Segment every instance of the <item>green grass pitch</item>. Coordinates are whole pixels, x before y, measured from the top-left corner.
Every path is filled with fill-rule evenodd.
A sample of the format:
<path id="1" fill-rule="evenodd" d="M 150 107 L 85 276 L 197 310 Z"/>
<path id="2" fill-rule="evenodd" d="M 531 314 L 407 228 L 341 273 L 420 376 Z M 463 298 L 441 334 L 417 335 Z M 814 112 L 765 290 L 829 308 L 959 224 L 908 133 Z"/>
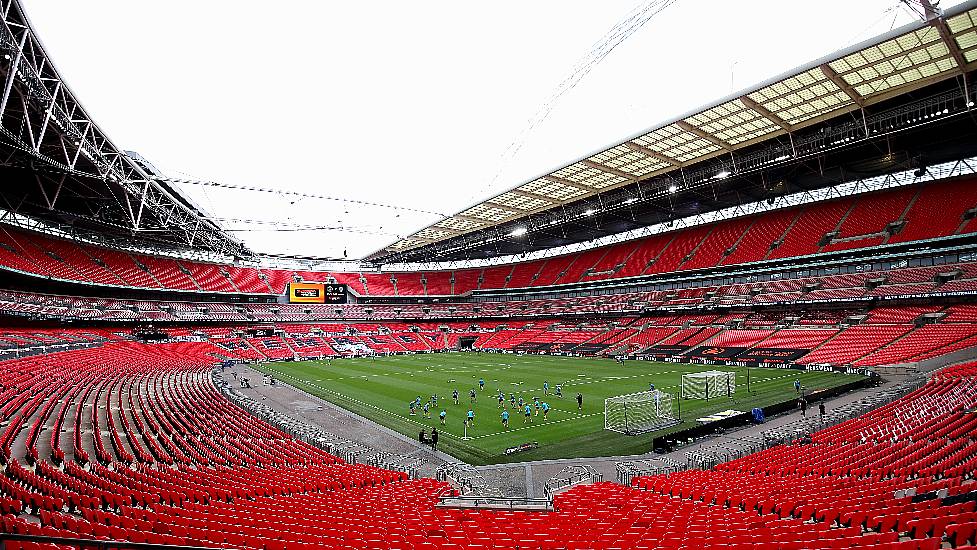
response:
<path id="1" fill-rule="evenodd" d="M 421 428 L 438 427 L 441 434 L 439 449 L 474 465 L 544 459 L 640 454 L 650 451 L 652 438 L 663 432 L 629 436 L 603 430 L 604 398 L 646 390 L 652 382 L 658 389 L 678 395 L 682 374 L 716 369 L 736 371 L 736 396 L 708 400 L 684 400 L 681 405 L 683 423 L 672 430 L 691 426 L 698 417 L 725 409 L 748 410 L 794 397 L 793 381 L 798 378 L 808 391 L 851 382 L 849 375 L 768 368 L 749 368 L 750 392 L 747 391 L 747 368 L 631 361 L 622 366 L 612 359 L 454 352 L 367 358 L 258 364 L 258 369 L 294 386 L 416 439 Z M 536 395 L 553 407 L 545 423 L 541 414 L 525 424 L 522 412 L 510 410 L 509 429 L 503 429 L 496 395 L 499 388 L 506 393 L 506 406 L 510 392 L 529 401 Z M 419 396 L 426 402 L 434 393 L 439 396 L 438 410 L 432 408 L 431 419 L 409 414 L 409 401 Z M 464 439 L 463 420 L 470 404 L 469 390 L 478 388 L 478 379 L 485 379 L 485 389 L 478 392 L 474 406 L 475 422 Z M 539 442 L 539 449 L 506 456 L 502 452 L 508 447 L 528 442 Z M 446 426 L 439 425 L 438 414 L 443 407 L 447 412 Z M 563 383 L 563 399 L 553 395 L 554 385 Z M 575 396 L 579 391 L 583 396 L 583 409 L 578 411 Z M 459 390 L 459 405 L 452 404 L 452 390 Z M 543 382 L 549 382 L 550 395 L 543 396 Z"/>

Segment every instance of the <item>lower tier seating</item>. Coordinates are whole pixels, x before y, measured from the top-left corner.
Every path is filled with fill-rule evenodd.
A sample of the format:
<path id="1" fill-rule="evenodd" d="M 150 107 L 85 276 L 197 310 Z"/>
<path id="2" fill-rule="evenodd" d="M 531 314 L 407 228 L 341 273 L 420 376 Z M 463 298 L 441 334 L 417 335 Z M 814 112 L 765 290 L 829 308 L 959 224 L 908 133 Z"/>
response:
<path id="1" fill-rule="evenodd" d="M 974 543 L 974 525 L 977 520 L 977 486 L 973 475 L 977 464 L 977 416 L 972 411 L 977 402 L 977 362 L 946 368 L 915 392 L 866 414 L 818 432 L 809 439 L 782 445 L 716 466 L 711 470 L 691 470 L 665 475 L 634 478 L 634 487 L 718 510 L 757 513 L 767 525 L 791 526 L 791 534 L 762 534 L 751 542 L 785 548 L 846 548 L 864 546 L 885 546 L 895 548 L 965 547 Z"/>
<path id="2" fill-rule="evenodd" d="M 0 456 L 6 471 L 0 479 L 0 530 L 16 533 L 211 547 L 282 549 L 345 548 L 480 548 L 632 548 L 799 549 L 868 548 L 933 549 L 946 545 L 961 548 L 974 543 L 977 434 L 977 365 L 965 364 L 943 370 L 919 390 L 867 414 L 813 434 L 810 439 L 779 446 L 712 468 L 635 479 L 632 487 L 605 482 L 575 487 L 557 496 L 550 512 L 441 508 L 437 498 L 454 491 L 445 483 L 363 465 L 352 465 L 289 436 L 237 409 L 219 393 L 207 374 L 225 350 L 206 342 L 150 344 L 114 341 L 97 348 L 57 353 L 4 362 L 0 371 L 0 414 L 5 421 L 0 438 Z M 9 542 L 7 548 L 55 548 L 51 545 Z"/>

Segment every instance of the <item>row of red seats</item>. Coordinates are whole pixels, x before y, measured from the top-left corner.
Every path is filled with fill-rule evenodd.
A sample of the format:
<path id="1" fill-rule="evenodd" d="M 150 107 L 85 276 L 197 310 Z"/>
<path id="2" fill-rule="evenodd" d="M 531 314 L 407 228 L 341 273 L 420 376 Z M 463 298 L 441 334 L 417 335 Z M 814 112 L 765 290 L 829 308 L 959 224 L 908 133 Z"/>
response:
<path id="1" fill-rule="evenodd" d="M 973 180 L 965 179 L 901 188 L 669 232 L 575 254 L 535 261 L 477 269 L 434 272 L 360 273 L 294 271 L 231 266 L 124 253 L 6 228 L 0 229 L 0 265 L 24 272 L 68 280 L 112 285 L 235 293 L 283 293 L 287 283 L 298 280 L 344 282 L 361 295 L 460 295 L 473 290 L 534 287 L 699 269 L 914 241 L 977 231 L 977 225 L 966 220 L 963 214 L 977 205 Z"/>
<path id="2" fill-rule="evenodd" d="M 907 549 L 937 549 L 942 539 L 960 546 L 972 543 L 973 502 L 945 503 L 935 491 L 952 497 L 974 491 L 974 422 L 967 410 L 977 405 L 977 364 L 961 365 L 942 371 L 926 386 L 869 414 L 815 434 L 811 443 L 798 442 L 758 453 L 713 469 L 636 479 L 634 489 L 606 482 L 577 487 L 557 496 L 551 512 L 437 508 L 438 497 L 453 491 L 444 483 L 428 479 L 406 480 L 403 474 L 360 465 L 349 465 L 244 414 L 223 398 L 206 374 L 219 357 L 218 348 L 206 343 L 147 345 L 117 342 L 103 347 L 5 363 L 0 375 L 0 414 L 10 422 L 1 436 L 8 475 L 0 479 L 0 509 L 4 531 L 54 536 L 93 537 L 160 544 L 274 549 L 351 548 L 724 548 L 847 548 L 887 546 Z M 74 403 L 82 413 L 68 422 L 74 434 L 85 432 L 78 448 L 54 462 L 40 449 L 29 468 L 19 462 L 30 443 L 20 435 L 25 425 L 39 425 L 37 441 L 46 441 L 45 402 Z M 127 435 L 116 440 L 90 428 L 109 419 Z M 95 450 L 98 438 L 111 461 L 79 459 L 77 451 Z M 920 501 L 906 490 L 935 496 Z M 22 517 L 28 511 L 40 525 Z"/>
<path id="3" fill-rule="evenodd" d="M 695 286 L 679 289 L 577 297 L 488 302 L 447 302 L 436 304 L 365 305 L 357 303 L 341 305 L 195 303 L 187 302 L 84 298 L 0 290 L 0 309 L 9 313 L 51 317 L 111 320 L 186 321 L 216 320 L 246 322 L 262 321 L 293 322 L 327 319 L 391 319 L 460 318 L 496 315 L 552 316 L 566 314 L 619 314 L 654 308 L 666 309 L 700 307 L 746 307 L 778 303 L 794 303 L 800 300 L 833 303 L 842 298 L 854 298 L 914 296 L 977 291 L 977 263 L 964 263 L 768 281 L 714 286 Z M 922 313 L 935 312 L 936 308 L 919 307 L 915 308 L 879 308 L 866 320 L 867 324 L 907 323 Z M 836 324 L 840 319 L 826 318 L 824 324 Z M 955 316 L 963 319 L 965 309 Z"/>
<path id="4" fill-rule="evenodd" d="M 977 417 L 970 412 L 977 403 L 977 361 L 944 369 L 920 389 L 864 415 L 817 432 L 807 441 L 795 441 L 719 465 L 710 470 L 691 470 L 666 475 L 635 478 L 634 486 L 654 493 L 721 508 L 756 512 L 765 517 L 799 521 L 834 531 L 850 531 L 850 537 L 863 537 L 870 533 L 891 537 L 890 542 L 906 537 L 919 547 L 938 548 L 945 541 L 958 548 L 974 543 L 974 526 L 977 521 L 977 480 L 973 477 L 977 461 Z"/>

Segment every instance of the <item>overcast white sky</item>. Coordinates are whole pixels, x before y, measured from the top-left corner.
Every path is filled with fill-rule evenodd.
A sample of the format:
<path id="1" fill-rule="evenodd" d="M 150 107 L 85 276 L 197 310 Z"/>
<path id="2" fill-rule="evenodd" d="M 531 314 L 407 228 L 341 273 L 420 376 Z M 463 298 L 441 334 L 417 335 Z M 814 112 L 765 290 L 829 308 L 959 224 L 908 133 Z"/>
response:
<path id="1" fill-rule="evenodd" d="M 558 104 L 546 121 L 525 137 L 514 159 L 505 152 L 579 60 L 625 15 L 644 2 L 636 0 L 501 0 L 486 2 L 375 0 L 370 2 L 170 0 L 166 2 L 23 0 L 30 18 L 58 68 L 88 112 L 120 148 L 138 151 L 171 177 L 283 189 L 375 202 L 450 214 L 661 122 L 834 51 L 914 20 L 897 0 L 679 0 L 623 43 Z M 436 215 L 371 207 L 275 195 L 182 185 L 186 193 L 214 217 L 244 221 L 221 221 L 256 252 L 359 258 L 440 218 Z M 260 222 L 277 220 L 298 227 L 340 226 L 348 230 L 275 231 Z"/>

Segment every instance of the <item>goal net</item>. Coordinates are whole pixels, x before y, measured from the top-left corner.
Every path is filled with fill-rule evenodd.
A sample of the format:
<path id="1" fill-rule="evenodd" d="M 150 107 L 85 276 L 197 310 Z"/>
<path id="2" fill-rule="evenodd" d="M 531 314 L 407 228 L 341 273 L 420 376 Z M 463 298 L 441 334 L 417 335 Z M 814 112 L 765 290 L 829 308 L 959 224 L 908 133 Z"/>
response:
<path id="1" fill-rule="evenodd" d="M 677 424 L 680 420 L 673 410 L 673 396 L 669 393 L 653 390 L 617 396 L 605 399 L 605 429 L 629 435 L 636 435 L 665 428 Z"/>
<path id="2" fill-rule="evenodd" d="M 713 370 L 704 372 L 687 374 L 682 375 L 681 394 L 682 399 L 703 399 L 707 400 L 718 397 L 731 397 L 735 392 L 735 372 L 730 372 Z"/>

